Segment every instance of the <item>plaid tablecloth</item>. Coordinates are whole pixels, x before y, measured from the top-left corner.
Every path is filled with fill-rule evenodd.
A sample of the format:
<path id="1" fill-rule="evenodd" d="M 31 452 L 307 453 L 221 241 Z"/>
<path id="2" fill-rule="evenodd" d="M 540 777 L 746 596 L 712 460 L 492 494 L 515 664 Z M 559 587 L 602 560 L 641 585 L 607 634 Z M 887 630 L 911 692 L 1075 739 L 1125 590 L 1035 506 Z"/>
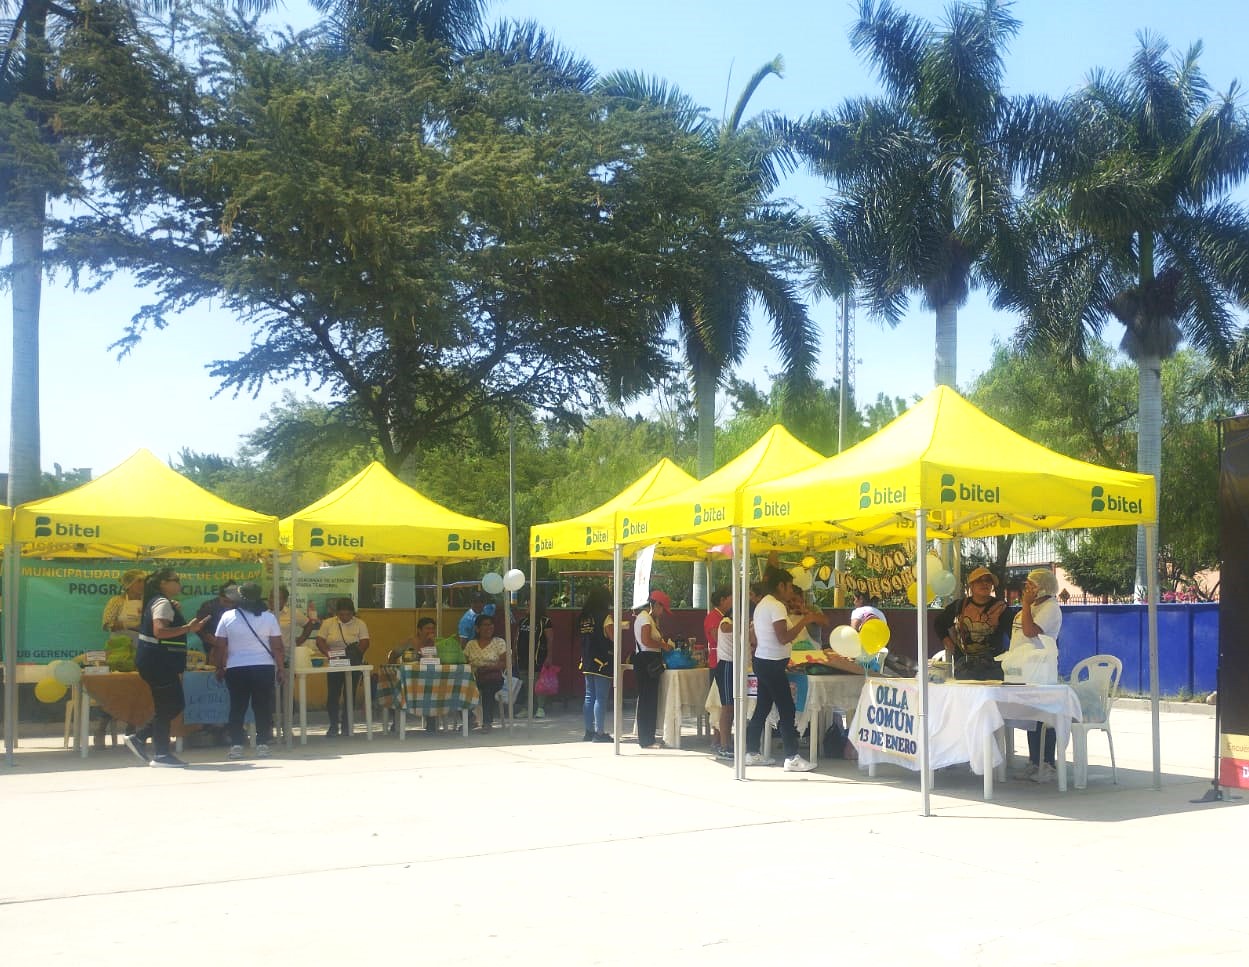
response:
<path id="1" fill-rule="evenodd" d="M 407 664 L 381 665 L 379 675 L 380 694 L 384 706 L 405 709 L 408 714 L 434 716 L 452 715 L 480 704 L 480 694 L 470 665 L 443 665 L 423 668 L 417 663 Z"/>

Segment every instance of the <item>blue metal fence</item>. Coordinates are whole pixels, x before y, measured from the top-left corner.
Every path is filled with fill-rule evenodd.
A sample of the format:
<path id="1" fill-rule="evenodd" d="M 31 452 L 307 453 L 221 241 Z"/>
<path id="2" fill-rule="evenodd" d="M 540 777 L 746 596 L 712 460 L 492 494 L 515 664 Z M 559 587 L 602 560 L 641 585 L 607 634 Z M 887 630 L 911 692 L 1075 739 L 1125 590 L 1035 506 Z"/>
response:
<path id="1" fill-rule="evenodd" d="M 1144 605 L 1068 605 L 1063 607 L 1063 622 L 1059 653 L 1059 672 L 1065 677 L 1078 661 L 1095 654 L 1112 654 L 1123 662 L 1122 690 L 1145 694 L 1149 689 L 1147 610 Z M 1159 671 L 1160 690 L 1164 694 L 1191 694 L 1215 690 L 1218 653 L 1218 603 L 1158 605 Z"/>

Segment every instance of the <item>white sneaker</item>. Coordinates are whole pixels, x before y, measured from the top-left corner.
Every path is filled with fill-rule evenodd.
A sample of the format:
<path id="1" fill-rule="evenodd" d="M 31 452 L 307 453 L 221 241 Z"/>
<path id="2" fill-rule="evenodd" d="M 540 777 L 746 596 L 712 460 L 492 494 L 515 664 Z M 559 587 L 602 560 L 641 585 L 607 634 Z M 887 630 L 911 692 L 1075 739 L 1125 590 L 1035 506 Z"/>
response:
<path id="1" fill-rule="evenodd" d="M 814 770 L 816 766 L 799 755 L 796 755 L 785 760 L 783 766 L 783 771 L 788 772 L 808 772 Z"/>
<path id="2" fill-rule="evenodd" d="M 1038 783 L 1045 783 L 1054 781 L 1056 774 L 1055 767 L 1047 763 L 1042 763 L 1031 777 L 1031 781 Z"/>
<path id="3" fill-rule="evenodd" d="M 256 746 L 256 755 L 261 758 L 266 758 L 270 756 L 271 752 L 270 746 L 267 744 L 261 743 Z"/>
<path id="4" fill-rule="evenodd" d="M 545 719 L 546 715 L 544 708 L 538 707 L 535 711 L 535 719 Z"/>
<path id="5" fill-rule="evenodd" d="M 776 759 L 768 757 L 765 758 L 761 753 L 748 753 L 745 762 L 746 766 L 772 766 L 776 764 Z"/>
<path id="6" fill-rule="evenodd" d="M 1038 765 L 1030 763 L 1024 767 L 1012 771 L 1011 778 L 1022 780 L 1032 780 L 1038 772 Z"/>
<path id="7" fill-rule="evenodd" d="M 227 755 L 228 759 L 235 760 L 242 759 L 244 754 L 243 746 L 239 745 L 232 745 L 229 750 Z"/>

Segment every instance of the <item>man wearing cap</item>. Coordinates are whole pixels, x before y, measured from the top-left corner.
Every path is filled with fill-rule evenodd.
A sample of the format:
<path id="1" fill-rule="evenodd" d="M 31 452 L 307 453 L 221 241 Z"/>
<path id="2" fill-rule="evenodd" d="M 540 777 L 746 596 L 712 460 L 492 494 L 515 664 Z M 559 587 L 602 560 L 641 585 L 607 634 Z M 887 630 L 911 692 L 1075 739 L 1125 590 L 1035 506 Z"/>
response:
<path id="1" fill-rule="evenodd" d="M 993 659 L 1006 651 L 1010 623 L 1006 602 L 996 597 L 997 579 L 986 567 L 976 567 L 967 578 L 967 595 L 952 602 L 935 617 L 934 628 L 952 662 L 955 678 L 978 680 L 1002 679 L 1003 675 L 1001 664 Z"/>
<path id="2" fill-rule="evenodd" d="M 1021 606 L 1013 620 L 1010 647 L 1015 648 L 1029 643 L 1038 648 L 1044 647 L 1038 636 L 1044 635 L 1057 641 L 1062 625 L 1062 612 L 1056 595 L 1057 581 L 1053 571 L 1042 568 L 1031 571 L 1027 576 L 1021 599 Z M 1044 758 L 1042 762 L 1041 735 L 1042 723 L 1038 722 L 1028 733 L 1030 765 L 1024 777 L 1037 782 L 1049 782 L 1056 774 L 1056 734 L 1053 728 L 1045 729 Z"/>
<path id="3" fill-rule="evenodd" d="M 639 746 L 643 748 L 667 748 L 662 739 L 656 741 L 655 733 L 658 705 L 659 680 L 665 669 L 663 652 L 671 650 L 655 622 L 656 611 L 661 611 L 667 615 L 671 614 L 671 600 L 664 591 L 650 591 L 648 600 L 637 613 L 634 620 L 634 632 L 636 643 L 633 665 L 638 694 L 637 731 Z"/>

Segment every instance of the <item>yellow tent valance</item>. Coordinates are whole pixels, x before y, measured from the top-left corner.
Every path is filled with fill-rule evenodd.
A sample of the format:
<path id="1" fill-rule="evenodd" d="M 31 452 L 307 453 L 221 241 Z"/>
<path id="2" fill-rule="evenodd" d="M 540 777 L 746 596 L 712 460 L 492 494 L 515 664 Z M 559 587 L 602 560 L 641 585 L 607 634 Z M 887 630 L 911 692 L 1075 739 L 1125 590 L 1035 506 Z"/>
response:
<path id="1" fill-rule="evenodd" d="M 13 516 L 13 539 L 30 556 L 134 558 L 173 557 L 257 557 L 278 548 L 278 519 L 234 505 L 200 487 L 156 458 L 149 450 L 141 449 L 113 470 L 66 493 L 18 505 Z"/>
<path id="2" fill-rule="evenodd" d="M 684 490 L 696 483 L 695 479 L 665 457 L 616 496 L 586 513 L 574 518 L 533 526 L 530 533 L 530 545 L 533 558 L 611 560 L 613 553 L 613 531 L 616 511 L 650 500 L 662 498 Z"/>
<path id="3" fill-rule="evenodd" d="M 781 425 L 775 425 L 748 449 L 718 470 L 676 494 L 617 510 L 614 530 L 617 542 L 629 550 L 657 542 L 661 554 L 683 549 L 700 552 L 710 546 L 731 543 L 730 527 L 746 525 L 753 518 L 755 510 L 744 497 L 747 488 L 821 463 L 824 457 L 795 439 Z M 804 535 L 778 543 L 769 543 L 765 537 L 755 545 L 757 550 L 806 548 L 812 545 Z"/>
<path id="4" fill-rule="evenodd" d="M 421 564 L 508 556 L 508 528 L 504 525 L 458 514 L 427 498 L 397 478 L 381 464 L 376 461 L 329 494 L 280 522 L 282 542 L 288 550 L 315 553 L 331 560 L 380 561 Z"/>
<path id="5" fill-rule="evenodd" d="M 743 497 L 755 510 L 750 525 L 763 534 L 782 534 L 797 530 L 815 530 L 872 544 L 914 538 L 916 511 L 925 510 L 930 538 L 978 537 L 1026 531 L 1145 524 L 1157 521 L 1155 480 L 1151 476 L 1100 467 L 1061 455 L 1023 437 L 995 421 L 947 387 L 939 387 L 869 439 L 802 472 L 747 487 Z"/>

